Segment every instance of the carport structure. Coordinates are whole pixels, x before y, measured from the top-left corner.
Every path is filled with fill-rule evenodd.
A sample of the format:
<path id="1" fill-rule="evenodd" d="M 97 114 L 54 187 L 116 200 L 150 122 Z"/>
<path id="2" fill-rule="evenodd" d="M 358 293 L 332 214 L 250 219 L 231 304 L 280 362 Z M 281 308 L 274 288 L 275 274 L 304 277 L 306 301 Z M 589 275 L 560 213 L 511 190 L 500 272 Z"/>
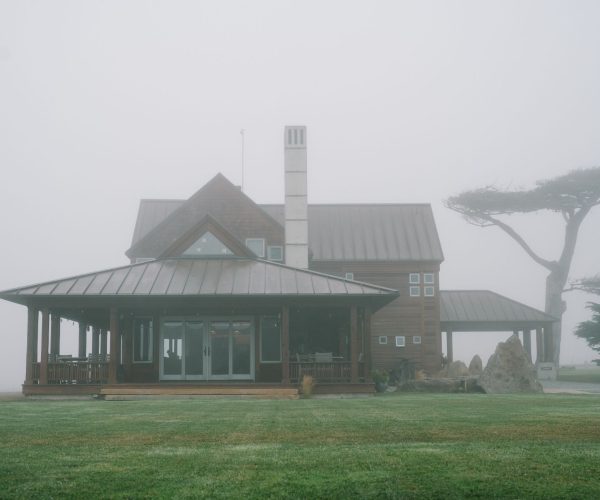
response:
<path id="1" fill-rule="evenodd" d="M 522 331 L 523 345 L 531 360 L 531 331 L 536 333 L 536 341 L 537 363 L 553 361 L 552 325 L 557 319 L 541 311 L 488 290 L 453 290 L 440 292 L 441 310 L 440 323 L 441 331 L 446 332 L 447 352 L 448 363 L 453 361 L 453 332 L 512 332 L 517 334 Z"/>

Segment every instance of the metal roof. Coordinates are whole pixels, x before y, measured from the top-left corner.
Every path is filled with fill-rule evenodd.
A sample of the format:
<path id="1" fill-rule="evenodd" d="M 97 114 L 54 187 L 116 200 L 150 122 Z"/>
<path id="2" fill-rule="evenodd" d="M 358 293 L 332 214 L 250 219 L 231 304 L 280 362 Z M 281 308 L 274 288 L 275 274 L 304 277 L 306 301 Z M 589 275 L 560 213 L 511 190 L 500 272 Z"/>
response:
<path id="1" fill-rule="evenodd" d="M 239 241 L 243 241 L 247 226 L 260 227 L 260 232 L 283 232 L 279 223 L 262 210 L 245 194 L 221 174 L 217 174 L 187 200 L 177 206 L 176 200 L 169 200 L 166 204 L 162 203 L 148 211 L 151 217 L 137 218 L 136 227 L 141 239 L 135 240 L 125 254 L 131 258 L 159 258 L 173 245 L 192 230 L 208 216 L 212 217 L 230 234 Z M 139 209 L 155 204 L 155 200 L 146 200 Z"/>
<path id="2" fill-rule="evenodd" d="M 491 291 L 485 290 L 455 290 L 451 291 L 440 291 L 441 320 L 442 323 L 462 323 L 466 326 L 471 324 L 479 326 L 483 323 L 498 326 L 503 323 L 507 324 L 534 323 L 547 323 L 557 321 L 555 318 L 541 311 Z"/>
<path id="3" fill-rule="evenodd" d="M 444 257 L 430 204 L 314 204 L 308 206 L 309 243 L 313 260 L 324 261 L 442 261 Z M 284 223 L 284 205 L 258 205 L 282 224 Z"/>
<path id="4" fill-rule="evenodd" d="M 308 206 L 309 243 L 313 261 L 434 261 L 441 262 L 444 258 L 431 207 L 427 204 L 320 204 Z M 186 202 L 183 200 L 142 200 L 133 236 L 132 247 L 169 215 Z M 284 222 L 284 205 L 257 205 L 283 226 Z"/>
<path id="5" fill-rule="evenodd" d="M 331 297 L 354 296 L 374 296 L 395 298 L 398 294 L 396 290 L 344 279 L 311 271 L 298 269 L 262 260 L 229 258 L 225 259 L 170 259 L 151 261 L 9 290 L 0 292 L 0 297 L 13 302 L 26 303 L 27 299 L 47 297 L 147 296 L 210 296 L 214 297 L 235 296 L 327 296 Z"/>

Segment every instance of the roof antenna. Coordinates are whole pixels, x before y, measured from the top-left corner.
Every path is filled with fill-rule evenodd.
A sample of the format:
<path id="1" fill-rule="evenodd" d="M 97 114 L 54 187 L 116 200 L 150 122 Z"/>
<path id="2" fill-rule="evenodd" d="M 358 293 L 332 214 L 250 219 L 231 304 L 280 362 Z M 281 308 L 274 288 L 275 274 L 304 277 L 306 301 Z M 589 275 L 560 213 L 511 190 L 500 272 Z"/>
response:
<path id="1" fill-rule="evenodd" d="M 241 181 L 241 190 L 243 193 L 244 187 L 244 145 L 245 139 L 244 132 L 245 134 L 245 129 L 241 129 L 240 131 L 241 137 L 241 174 L 242 172 Z"/>

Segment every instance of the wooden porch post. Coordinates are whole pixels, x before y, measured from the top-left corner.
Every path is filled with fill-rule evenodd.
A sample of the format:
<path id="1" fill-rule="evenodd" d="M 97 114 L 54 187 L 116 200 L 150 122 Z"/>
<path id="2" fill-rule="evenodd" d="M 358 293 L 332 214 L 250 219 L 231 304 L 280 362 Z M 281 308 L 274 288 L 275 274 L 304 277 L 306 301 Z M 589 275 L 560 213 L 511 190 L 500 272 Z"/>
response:
<path id="1" fill-rule="evenodd" d="M 33 383 L 33 365 L 37 360 L 37 319 L 38 311 L 32 306 L 28 306 L 27 338 L 26 357 L 26 372 L 24 384 L 29 385 Z"/>
<path id="2" fill-rule="evenodd" d="M 129 318 L 125 320 L 125 325 L 123 325 L 122 338 L 123 339 L 122 346 L 123 351 L 122 353 L 122 357 L 124 368 L 124 381 L 126 381 L 128 376 L 131 372 L 132 361 L 133 357 L 133 320 Z"/>
<path id="3" fill-rule="evenodd" d="M 531 331 L 529 330 L 525 330 L 524 328 L 523 333 L 523 345 L 526 352 L 528 356 L 530 362 L 532 361 L 531 346 Z"/>
<path id="4" fill-rule="evenodd" d="M 447 348 L 447 360 L 448 364 L 452 363 L 453 361 L 453 334 L 452 330 L 448 329 L 446 332 Z"/>
<path id="5" fill-rule="evenodd" d="M 536 363 L 538 364 L 544 361 L 544 350 L 543 331 L 541 327 L 537 327 L 536 330 Z"/>
<path id="6" fill-rule="evenodd" d="M 363 357 L 364 365 L 364 374 L 365 382 L 371 382 L 371 345 L 372 341 L 371 334 L 371 326 L 372 314 L 370 306 L 365 306 L 364 313 L 364 353 Z"/>
<path id="7" fill-rule="evenodd" d="M 92 330 L 92 350 L 91 354 L 93 355 L 97 355 L 99 354 L 99 350 L 100 332 L 99 328 L 93 325 Z"/>
<path id="8" fill-rule="evenodd" d="M 358 337 L 357 333 L 358 327 L 357 310 L 357 306 L 353 304 L 350 308 L 350 344 L 351 366 L 351 383 L 358 383 Z"/>
<path id="9" fill-rule="evenodd" d="M 60 355 L 60 316 L 54 312 L 51 316 L 50 342 L 50 353 L 56 355 Z"/>
<path id="10" fill-rule="evenodd" d="M 553 331 L 552 324 L 549 324 L 544 327 L 544 351 L 545 357 L 544 362 L 552 362 L 554 358 L 553 337 Z"/>
<path id="11" fill-rule="evenodd" d="M 40 361 L 40 373 L 39 384 L 42 385 L 48 384 L 48 372 L 49 338 L 49 325 L 50 321 L 48 308 L 47 310 L 46 308 L 42 310 L 42 331 Z"/>
<path id="12" fill-rule="evenodd" d="M 119 325 L 118 310 L 115 308 L 110 308 L 110 355 L 108 379 L 109 384 L 117 384 L 117 376 L 119 361 L 119 346 L 120 342 L 119 333 Z"/>
<path id="13" fill-rule="evenodd" d="M 82 358 L 86 358 L 87 346 L 87 325 L 81 321 L 79 323 L 79 328 L 78 351 L 78 357 Z"/>
<path id="14" fill-rule="evenodd" d="M 282 345 L 282 384 L 290 384 L 289 350 L 289 306 L 283 304 L 281 314 L 281 325 L 282 337 L 281 341 Z"/>

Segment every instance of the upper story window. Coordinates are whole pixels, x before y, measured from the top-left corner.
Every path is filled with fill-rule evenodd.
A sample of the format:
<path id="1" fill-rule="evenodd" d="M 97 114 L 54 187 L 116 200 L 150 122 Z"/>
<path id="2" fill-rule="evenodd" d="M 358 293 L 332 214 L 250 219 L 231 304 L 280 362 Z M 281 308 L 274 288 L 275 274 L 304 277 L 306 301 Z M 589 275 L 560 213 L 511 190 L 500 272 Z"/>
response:
<path id="1" fill-rule="evenodd" d="M 268 246 L 268 259 L 274 261 L 283 261 L 283 247 L 281 246 Z"/>
<path id="2" fill-rule="evenodd" d="M 409 276 L 409 283 L 412 285 L 419 285 L 420 283 L 420 273 L 410 273 Z"/>
<path id="3" fill-rule="evenodd" d="M 434 283 L 434 274 L 432 273 L 424 273 L 423 276 L 423 280 L 424 284 L 429 285 L 433 285 Z"/>
<path id="4" fill-rule="evenodd" d="M 246 247 L 252 251 L 257 257 L 264 258 L 265 256 L 265 238 L 247 238 L 245 241 Z"/>
<path id="5" fill-rule="evenodd" d="M 352 272 L 346 272 L 345 275 L 345 279 L 350 280 L 354 280 L 354 273 Z"/>
<path id="6" fill-rule="evenodd" d="M 224 256 L 233 255 L 233 252 L 215 236 L 208 230 L 181 255 L 186 256 Z"/>

